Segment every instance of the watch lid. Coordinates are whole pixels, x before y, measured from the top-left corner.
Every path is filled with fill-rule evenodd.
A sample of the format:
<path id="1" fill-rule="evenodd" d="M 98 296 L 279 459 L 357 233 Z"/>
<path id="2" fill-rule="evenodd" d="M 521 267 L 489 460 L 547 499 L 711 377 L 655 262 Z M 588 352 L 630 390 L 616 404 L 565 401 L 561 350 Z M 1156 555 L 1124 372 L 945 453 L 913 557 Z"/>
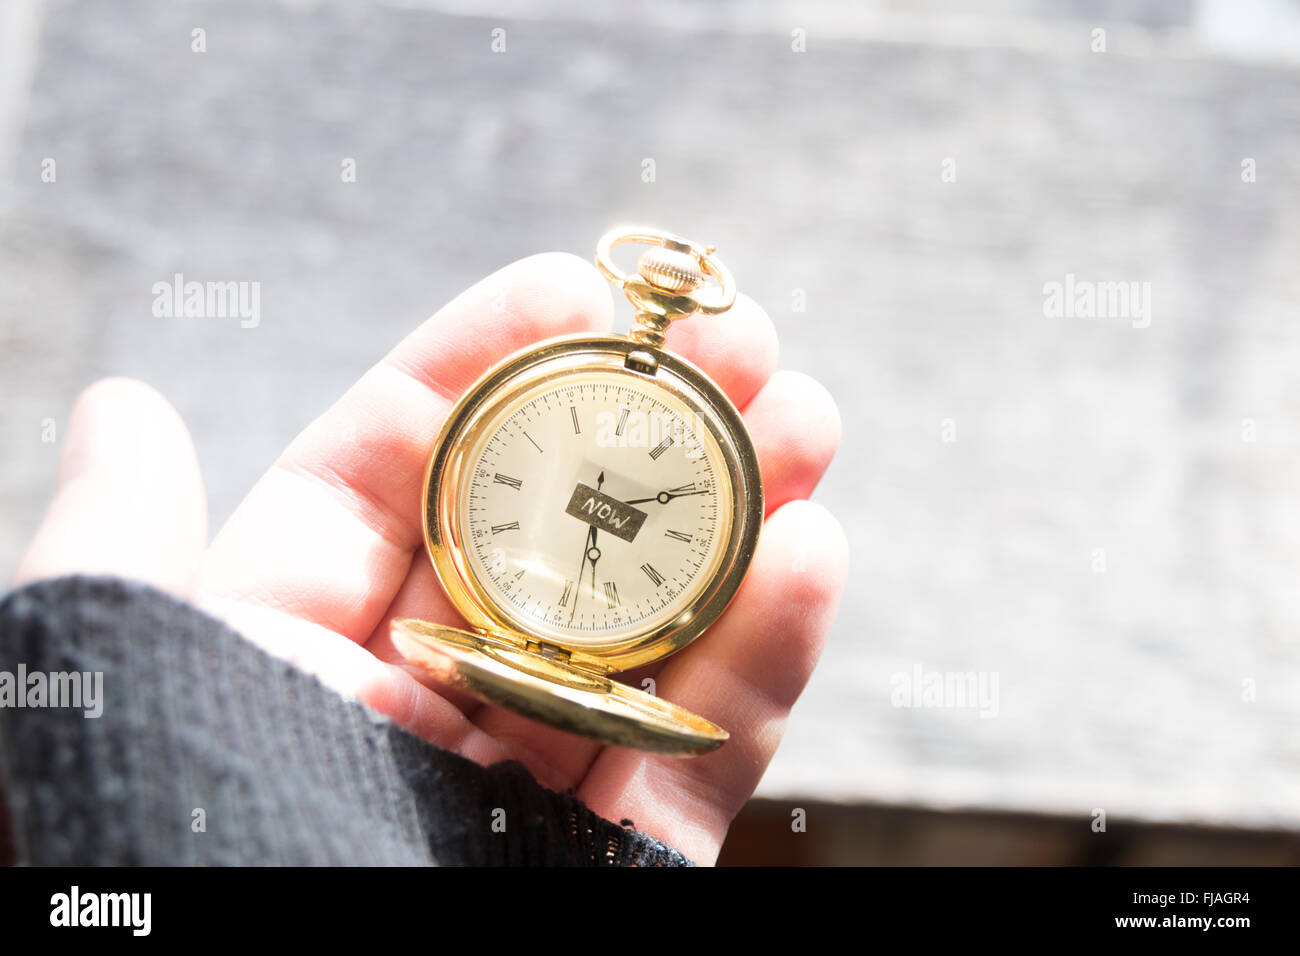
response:
<path id="1" fill-rule="evenodd" d="M 394 646 L 403 657 L 436 680 L 465 691 L 483 701 L 496 704 L 555 727 L 612 744 L 657 752 L 685 755 L 705 753 L 716 749 L 730 737 L 725 730 L 688 710 L 597 673 L 529 649 L 507 639 L 412 619 L 395 619 L 390 630 Z"/>

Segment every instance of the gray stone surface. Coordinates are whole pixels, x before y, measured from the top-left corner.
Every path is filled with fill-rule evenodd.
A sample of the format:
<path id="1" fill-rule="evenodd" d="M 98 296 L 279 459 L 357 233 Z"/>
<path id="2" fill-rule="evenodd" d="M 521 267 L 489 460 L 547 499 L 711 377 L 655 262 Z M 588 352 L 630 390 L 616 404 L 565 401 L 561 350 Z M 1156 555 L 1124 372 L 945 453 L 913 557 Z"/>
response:
<path id="1" fill-rule="evenodd" d="M 767 306 L 782 332 L 783 364 L 821 377 L 844 409 L 844 449 L 816 496 L 839 513 L 853 544 L 853 578 L 826 661 L 797 710 L 762 793 L 926 803 L 1262 825 L 1300 826 L 1299 367 L 1295 312 L 1300 292 L 1300 73 L 1266 44 L 1255 62 L 1221 56 L 1197 29 L 1223 5 L 993 4 L 979 17 L 957 4 L 629 4 L 570 17 L 558 3 L 478 17 L 471 5 L 53 0 L 45 5 L 30 90 L 0 197 L 0 570 L 10 571 L 45 502 L 58 448 L 40 441 L 43 419 L 63 423 L 77 389 L 99 374 L 139 375 L 168 393 L 194 430 L 216 525 L 288 439 L 408 329 L 461 288 L 510 259 L 554 247 L 584 254 L 609 224 L 642 219 L 718 243 L 745 290 Z M 155 319 L 150 286 L 173 275 L 261 282 L 262 321 Z M 1151 283 L 1151 321 L 1046 317 L 1043 286 L 1066 277 Z M 891 706 L 894 675 L 923 671 L 997 673 L 997 712 Z M 190 52 L 191 28 L 207 29 L 207 53 Z M 340 182 L 343 158 L 356 158 L 358 182 Z M 57 183 L 40 182 L 43 158 L 57 160 Z M 490 52 L 492 28 L 506 29 L 506 53 Z M 807 29 L 807 53 L 791 52 L 793 29 Z M 1099 23 L 1107 30 L 1107 53 L 1088 46 Z M 642 159 L 656 160 L 656 182 L 642 182 Z"/>

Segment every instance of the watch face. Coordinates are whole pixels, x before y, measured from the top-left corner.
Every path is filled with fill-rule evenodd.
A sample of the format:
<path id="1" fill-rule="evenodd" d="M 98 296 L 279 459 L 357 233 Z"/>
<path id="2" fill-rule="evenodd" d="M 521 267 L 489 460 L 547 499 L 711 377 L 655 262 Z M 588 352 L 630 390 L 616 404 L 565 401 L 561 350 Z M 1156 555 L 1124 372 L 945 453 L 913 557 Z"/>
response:
<path id="1" fill-rule="evenodd" d="M 733 522 L 731 479 L 717 437 L 678 393 L 645 376 L 596 369 L 554 376 L 489 407 L 462 462 L 455 507 L 466 567 L 480 595 L 523 632 L 559 639 L 574 646 L 651 631 L 687 611 L 717 577 Z"/>

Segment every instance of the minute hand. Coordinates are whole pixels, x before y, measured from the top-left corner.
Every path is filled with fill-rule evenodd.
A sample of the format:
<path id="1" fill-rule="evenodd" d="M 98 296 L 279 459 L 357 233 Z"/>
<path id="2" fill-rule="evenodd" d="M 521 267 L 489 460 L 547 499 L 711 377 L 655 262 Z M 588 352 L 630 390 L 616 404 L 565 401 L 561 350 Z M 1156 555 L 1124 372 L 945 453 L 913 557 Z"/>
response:
<path id="1" fill-rule="evenodd" d="M 663 491 L 654 496 L 646 498 L 630 500 L 623 502 L 627 504 L 637 504 L 655 501 L 662 503 L 666 503 L 674 498 L 693 495 L 708 493 L 709 489 L 680 492 Z"/>

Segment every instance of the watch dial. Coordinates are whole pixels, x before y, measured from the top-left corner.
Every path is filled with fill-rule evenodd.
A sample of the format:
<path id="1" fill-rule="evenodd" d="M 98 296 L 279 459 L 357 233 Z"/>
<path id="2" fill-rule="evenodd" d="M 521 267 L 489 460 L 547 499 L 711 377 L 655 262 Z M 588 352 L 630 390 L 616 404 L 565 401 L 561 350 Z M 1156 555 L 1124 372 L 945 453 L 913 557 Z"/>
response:
<path id="1" fill-rule="evenodd" d="M 718 442 L 706 424 L 676 394 L 649 381 L 623 373 L 578 373 L 538 386 L 490 415 L 466 461 L 457 511 L 469 570 L 493 604 L 521 630 L 577 644 L 651 630 L 679 615 L 715 578 L 732 524 L 730 481 Z"/>

